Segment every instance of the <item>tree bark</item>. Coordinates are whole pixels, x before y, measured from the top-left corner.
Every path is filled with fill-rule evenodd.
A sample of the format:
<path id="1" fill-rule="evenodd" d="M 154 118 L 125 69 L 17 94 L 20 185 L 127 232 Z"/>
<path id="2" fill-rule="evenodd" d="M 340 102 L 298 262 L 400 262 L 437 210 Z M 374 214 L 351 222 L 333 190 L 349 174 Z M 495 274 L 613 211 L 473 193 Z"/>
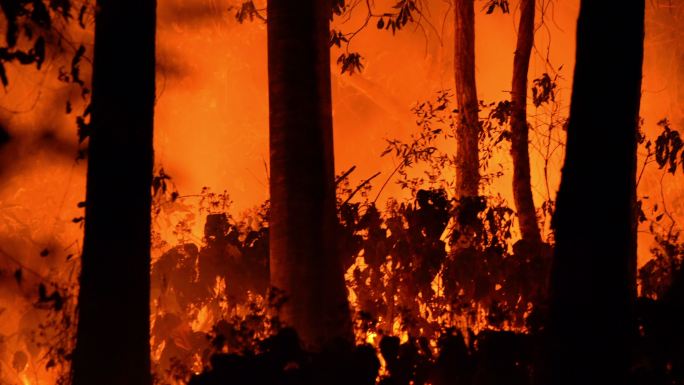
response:
<path id="1" fill-rule="evenodd" d="M 551 280 L 551 301 L 549 333 L 551 366 L 549 376 L 551 384 L 628 384 L 631 342 L 635 334 L 633 308 L 636 295 L 636 146 L 642 74 L 644 27 L 644 0 L 622 1 L 617 9 L 613 3 L 581 0 L 577 32 L 576 61 L 569 123 L 567 129 L 566 155 L 553 223 L 556 241 Z"/>
<path id="2" fill-rule="evenodd" d="M 457 105 L 459 112 L 459 121 L 456 128 L 456 194 L 457 198 L 478 196 L 480 176 L 479 171 L 479 158 L 478 137 L 480 126 L 478 114 L 479 110 L 475 78 L 475 67 L 474 0 L 455 0 L 455 47 L 454 58 L 455 90 Z"/>
<path id="3" fill-rule="evenodd" d="M 528 75 L 531 52 L 533 47 L 534 37 L 535 0 L 520 0 L 520 20 L 518 32 L 517 43 L 514 59 L 511 98 L 512 103 L 511 124 L 511 152 L 513 163 L 513 188 L 514 202 L 516 207 L 522 239 L 531 244 L 539 244 L 541 240 L 540 230 L 537 219 L 531 186 L 529 151 L 528 146 L 527 104 Z"/>
<path id="4" fill-rule="evenodd" d="M 329 39 L 330 1 L 306 0 L 295 2 L 284 0 L 269 0 L 268 5 L 268 57 L 270 122 L 270 197 L 271 201 L 270 224 L 270 259 L 271 285 L 285 292 L 287 300 L 281 312 L 282 321 L 294 327 L 307 347 L 315 350 L 337 337 L 352 339 L 351 326 L 343 268 L 338 252 L 336 233 L 337 222 L 334 171 Z"/>
<path id="5" fill-rule="evenodd" d="M 73 354 L 72 377 L 73 385 L 123 385 L 151 385 L 150 360 L 150 312 L 149 308 L 151 195 L 151 182 L 153 170 L 153 124 L 155 89 L 155 52 L 156 0 L 97 0 L 91 108 L 92 110 L 87 173 L 84 243 L 78 307 L 79 316 L 76 347 Z"/>

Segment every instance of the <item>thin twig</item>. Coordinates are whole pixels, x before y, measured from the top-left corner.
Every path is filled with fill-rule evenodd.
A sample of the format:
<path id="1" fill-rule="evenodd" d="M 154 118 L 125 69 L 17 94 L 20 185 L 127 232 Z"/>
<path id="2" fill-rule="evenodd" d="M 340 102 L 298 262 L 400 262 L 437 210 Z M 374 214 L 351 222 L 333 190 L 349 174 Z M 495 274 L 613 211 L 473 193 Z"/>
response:
<path id="1" fill-rule="evenodd" d="M 373 202 L 375 204 L 386 186 L 395 174 L 402 168 L 406 165 L 406 159 L 403 159 L 401 162 L 393 171 L 385 181 L 378 192 Z"/>
<path id="2" fill-rule="evenodd" d="M 343 205 L 347 204 L 354 196 L 358 191 L 359 191 L 372 180 L 381 174 L 381 172 L 377 172 L 377 173 L 365 180 L 360 184 L 356 187 L 356 188 L 350 195 L 342 204 Z"/>
<path id="3" fill-rule="evenodd" d="M 356 168 L 356 166 L 354 165 L 334 181 L 336 186 L 349 176 Z"/>

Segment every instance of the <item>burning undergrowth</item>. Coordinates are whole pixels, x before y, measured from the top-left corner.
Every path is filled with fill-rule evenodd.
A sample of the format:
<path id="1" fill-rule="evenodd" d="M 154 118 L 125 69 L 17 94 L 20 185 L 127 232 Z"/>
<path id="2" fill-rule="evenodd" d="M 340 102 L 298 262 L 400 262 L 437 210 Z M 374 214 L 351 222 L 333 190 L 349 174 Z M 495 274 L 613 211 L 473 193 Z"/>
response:
<path id="1" fill-rule="evenodd" d="M 551 249 L 545 245 L 527 245 L 521 241 L 512 244 L 513 213 L 500 198 L 486 197 L 461 201 L 450 199 L 444 189 L 418 189 L 413 200 L 403 203 L 390 199 L 383 211 L 367 198 L 369 188 L 352 189 L 345 177 L 338 180 L 340 254 L 345 265 L 349 299 L 355 315 L 355 335 L 360 347 L 340 346 L 351 361 L 366 349 L 379 348 L 396 340 L 397 347 L 412 344 L 427 362 L 439 351 L 440 341 L 449 333 L 461 336 L 488 330 L 519 332 L 535 328 L 534 310 L 542 303 Z M 152 349 L 160 382 L 183 381 L 212 363 L 212 354 L 254 354 L 271 351 L 263 346 L 279 335 L 282 326 L 278 319 L 278 309 L 287 296 L 268 287 L 268 202 L 239 221 L 225 211 L 229 206 L 228 196 L 204 190 L 199 196 L 183 198 L 159 185 L 159 213 L 171 213 L 180 219 L 174 231 L 179 243 L 173 246 L 158 235 L 158 247 L 165 250 L 154 262 L 152 272 L 153 324 Z M 202 243 L 191 242 L 192 221 L 204 217 Z M 199 216 L 189 212 L 188 199 L 199 199 Z M 384 357 L 382 369 L 391 372 L 391 358 Z M 361 200 L 352 203 L 349 196 L 360 191 Z"/>
<path id="2" fill-rule="evenodd" d="M 530 246 L 509 236 L 512 214 L 498 199 L 484 197 L 464 203 L 449 199 L 443 190 L 418 190 L 412 202 L 400 203 L 391 199 L 383 211 L 367 200 L 349 204 L 344 185 L 340 180 L 339 233 L 350 303 L 354 311 L 356 343 L 333 341 L 318 352 L 312 353 L 303 348 L 295 332 L 278 320 L 278 309 L 287 299 L 286 294 L 268 287 L 268 203 L 251 213 L 251 217 L 237 220 L 225 212 L 205 212 L 204 241 L 199 245 L 188 242 L 168 248 L 153 265 L 154 318 L 152 343 L 157 383 L 224 384 L 434 384 L 531 384 L 543 362 L 542 351 L 545 297 L 551 247 L 547 245 Z M 640 333 L 633 371 L 636 384 L 649 384 L 681 378 L 676 359 L 681 356 L 676 344 L 667 340 L 680 338 L 675 321 L 668 318 L 671 306 L 646 293 L 638 302 Z M 454 245 L 465 231 L 477 241 L 459 249 Z M 657 279 L 646 267 L 640 279 Z M 661 244 L 665 251 L 677 249 L 675 243 Z"/>

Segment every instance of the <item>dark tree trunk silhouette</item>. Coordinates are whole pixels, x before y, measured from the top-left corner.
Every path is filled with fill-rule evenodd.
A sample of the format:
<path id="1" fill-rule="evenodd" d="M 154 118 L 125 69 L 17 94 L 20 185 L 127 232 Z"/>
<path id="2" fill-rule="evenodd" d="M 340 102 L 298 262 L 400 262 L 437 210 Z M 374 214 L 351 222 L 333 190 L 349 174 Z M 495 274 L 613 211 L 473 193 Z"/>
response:
<path id="1" fill-rule="evenodd" d="M 513 163 L 513 188 L 514 202 L 516 207 L 522 239 L 532 244 L 537 244 L 541 242 L 541 237 L 531 187 L 529 150 L 528 146 L 527 103 L 528 74 L 531 52 L 533 47 L 534 37 L 535 0 L 520 0 L 520 20 L 514 62 L 511 98 L 512 103 L 511 124 L 511 152 Z"/>
<path id="2" fill-rule="evenodd" d="M 456 128 L 456 194 L 458 198 L 478 196 L 478 190 L 480 178 L 479 167 L 478 135 L 480 127 L 478 115 L 478 102 L 475 78 L 475 67 L 474 0 L 455 0 L 455 47 L 454 58 L 455 90 L 457 105 L 461 116 Z"/>
<path id="3" fill-rule="evenodd" d="M 553 224 L 555 231 L 556 245 L 551 277 L 550 348 L 550 384 L 627 384 L 630 361 L 630 347 L 634 334 L 633 309 L 636 293 L 636 188 L 635 183 L 637 135 L 642 73 L 644 26 L 644 0 L 632 0 L 621 2 L 618 7 L 608 2 L 582 0 L 578 22 L 575 72 L 567 137 L 566 156 Z"/>
<path id="4" fill-rule="evenodd" d="M 73 355 L 72 376 L 74 385 L 151 385 L 149 332 L 150 324 L 149 296 L 150 266 L 151 181 L 153 170 L 153 124 L 155 89 L 155 50 L 156 0 L 97 0 L 94 60 L 93 67 L 91 133 L 89 142 L 84 241 L 78 308 L 79 316 L 76 347 Z"/>
<path id="5" fill-rule="evenodd" d="M 270 125 L 270 265 L 272 286 L 284 291 L 288 299 L 280 315 L 286 323 L 296 328 L 308 348 L 317 349 L 335 337 L 351 338 L 351 324 L 346 295 L 343 268 L 338 254 L 336 234 L 336 209 L 330 73 L 329 28 L 331 5 L 329 1 L 315 0 L 290 1 L 284 0 L 270 0 L 268 4 L 268 54 Z"/>

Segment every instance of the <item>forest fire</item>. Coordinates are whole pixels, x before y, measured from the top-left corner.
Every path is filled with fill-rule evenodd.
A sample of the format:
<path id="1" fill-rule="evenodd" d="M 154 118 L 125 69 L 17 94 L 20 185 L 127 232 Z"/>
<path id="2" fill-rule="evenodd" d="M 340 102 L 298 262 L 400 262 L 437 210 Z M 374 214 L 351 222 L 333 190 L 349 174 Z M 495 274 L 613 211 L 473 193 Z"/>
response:
<path id="1" fill-rule="evenodd" d="M 197 0 L 0 0 L 0 331 L 0 385 L 87 384 L 287 384 L 310 385 L 671 384 L 684 382 L 684 336 L 681 329 L 684 300 L 684 245 L 680 236 L 684 212 L 684 152 L 682 0 L 625 1 L 616 9 L 586 0 L 377 0 L 373 1 Z"/>

